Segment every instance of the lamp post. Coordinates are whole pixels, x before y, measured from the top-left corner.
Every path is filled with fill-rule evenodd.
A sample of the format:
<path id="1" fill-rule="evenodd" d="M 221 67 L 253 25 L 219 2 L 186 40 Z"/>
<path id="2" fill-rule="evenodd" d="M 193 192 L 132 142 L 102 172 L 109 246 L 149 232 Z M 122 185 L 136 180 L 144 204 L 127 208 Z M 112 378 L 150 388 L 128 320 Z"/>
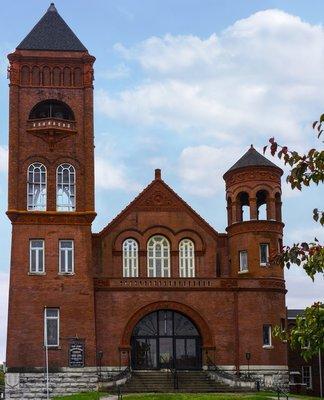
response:
<path id="1" fill-rule="evenodd" d="M 248 365 L 248 377 L 250 377 L 249 363 L 250 363 L 251 354 L 250 352 L 246 352 L 245 355 Z"/>
<path id="2" fill-rule="evenodd" d="M 319 370 L 320 386 L 320 397 L 322 400 L 323 396 L 323 386 L 322 369 L 321 353 L 321 349 L 319 349 Z"/>
<path id="3" fill-rule="evenodd" d="M 102 371 L 101 366 L 102 368 L 102 363 L 103 351 L 98 351 L 97 354 L 97 358 L 99 365 L 99 379 L 101 380 L 102 375 Z"/>
<path id="4" fill-rule="evenodd" d="M 49 400 L 49 368 L 48 349 L 48 333 L 47 320 L 45 317 L 44 321 L 44 325 L 45 347 L 45 355 L 46 373 L 46 399 Z M 45 316 L 46 314 L 46 310 L 47 308 L 45 306 Z"/>

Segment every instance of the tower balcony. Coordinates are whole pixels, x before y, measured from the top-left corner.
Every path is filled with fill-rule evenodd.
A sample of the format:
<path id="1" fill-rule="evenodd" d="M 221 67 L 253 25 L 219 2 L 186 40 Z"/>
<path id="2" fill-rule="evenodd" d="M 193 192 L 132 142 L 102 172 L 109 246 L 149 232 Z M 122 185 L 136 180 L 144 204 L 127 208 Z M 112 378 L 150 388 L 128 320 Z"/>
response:
<path id="1" fill-rule="evenodd" d="M 41 133 L 46 134 L 51 132 L 67 134 L 72 133 L 76 133 L 76 122 L 74 121 L 56 118 L 48 117 L 49 118 L 35 119 L 31 119 L 27 121 L 27 132 L 34 133 Z"/>
<path id="2" fill-rule="evenodd" d="M 40 138 L 49 144 L 50 150 L 52 151 L 57 143 L 63 139 L 76 134 L 77 132 L 76 126 L 76 122 L 71 120 L 64 119 L 52 117 L 46 117 L 48 118 L 34 119 L 29 119 L 27 122 L 27 132 L 35 136 Z"/>

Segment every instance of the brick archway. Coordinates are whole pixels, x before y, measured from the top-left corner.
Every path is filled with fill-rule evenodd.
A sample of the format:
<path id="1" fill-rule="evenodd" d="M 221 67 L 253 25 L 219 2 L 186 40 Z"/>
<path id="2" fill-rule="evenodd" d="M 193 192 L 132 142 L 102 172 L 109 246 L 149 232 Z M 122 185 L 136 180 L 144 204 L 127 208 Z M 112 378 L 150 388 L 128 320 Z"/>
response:
<path id="1" fill-rule="evenodd" d="M 125 327 L 121 341 L 120 348 L 129 348 L 131 340 L 132 333 L 134 328 L 139 321 L 145 316 L 155 311 L 160 310 L 168 310 L 177 311 L 183 314 L 192 320 L 198 329 L 201 336 L 203 348 L 213 348 L 214 344 L 213 337 L 207 323 L 203 318 L 197 311 L 190 307 L 184 304 L 176 302 L 168 301 L 160 301 L 153 303 L 149 304 L 137 310 L 133 315 L 128 321 Z"/>

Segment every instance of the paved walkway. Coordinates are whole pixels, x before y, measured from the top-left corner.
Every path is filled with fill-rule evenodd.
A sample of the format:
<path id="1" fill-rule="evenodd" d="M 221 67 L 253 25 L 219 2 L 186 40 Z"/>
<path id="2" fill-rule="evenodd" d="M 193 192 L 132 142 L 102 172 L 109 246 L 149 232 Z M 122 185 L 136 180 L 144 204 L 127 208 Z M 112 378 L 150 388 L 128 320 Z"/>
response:
<path id="1" fill-rule="evenodd" d="M 111 395 L 107 397 L 102 397 L 101 400 L 118 400 L 118 396 L 116 395 Z"/>

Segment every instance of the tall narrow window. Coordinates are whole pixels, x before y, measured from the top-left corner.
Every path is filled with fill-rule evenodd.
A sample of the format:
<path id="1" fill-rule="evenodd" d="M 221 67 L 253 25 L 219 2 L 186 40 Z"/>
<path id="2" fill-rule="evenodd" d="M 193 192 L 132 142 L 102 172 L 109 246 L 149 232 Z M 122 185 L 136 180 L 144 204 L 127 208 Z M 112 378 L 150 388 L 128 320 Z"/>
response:
<path id="1" fill-rule="evenodd" d="M 311 366 L 302 366 L 302 383 L 306 385 L 306 388 L 311 389 L 312 389 L 312 371 Z"/>
<path id="2" fill-rule="evenodd" d="M 75 170 L 73 166 L 69 164 L 61 164 L 57 169 L 57 211 L 75 211 Z"/>
<path id="3" fill-rule="evenodd" d="M 272 343 L 271 330 L 272 332 L 271 326 L 270 324 L 266 324 L 264 325 L 263 326 L 263 347 L 267 348 L 268 347 L 272 347 Z"/>
<path id="4" fill-rule="evenodd" d="M 57 308 L 45 308 L 44 313 L 44 345 L 50 347 L 55 347 L 59 346 L 59 309 Z"/>
<path id="5" fill-rule="evenodd" d="M 260 245 L 260 265 L 263 266 L 267 266 L 269 263 L 269 244 L 265 243 L 261 244 Z"/>
<path id="6" fill-rule="evenodd" d="M 127 239 L 123 242 L 123 276 L 126 277 L 138 277 L 138 245 L 137 243 L 134 239 L 131 238 Z"/>
<path id="7" fill-rule="evenodd" d="M 195 259 L 194 244 L 191 240 L 187 239 L 183 239 L 180 243 L 179 248 L 179 263 L 180 263 L 179 267 L 180 277 L 195 277 Z"/>
<path id="8" fill-rule="evenodd" d="M 30 273 L 43 273 L 45 272 L 44 251 L 44 247 L 45 243 L 44 240 L 40 239 L 32 239 L 34 240 L 30 240 L 30 267 L 29 269 Z"/>
<path id="9" fill-rule="evenodd" d="M 243 251 L 239 251 L 239 271 L 242 272 L 247 272 L 248 270 L 248 254 L 246 250 L 241 250 Z"/>
<path id="10" fill-rule="evenodd" d="M 74 241 L 72 240 L 60 240 L 59 243 L 59 269 L 60 273 L 65 274 L 70 274 L 74 273 Z"/>
<path id="11" fill-rule="evenodd" d="M 148 245 L 148 277 L 170 277 L 170 248 L 168 240 L 162 236 L 154 236 L 149 240 Z"/>
<path id="12" fill-rule="evenodd" d="M 46 211 L 46 167 L 42 164 L 37 162 L 30 165 L 28 169 L 27 176 L 27 209 L 30 211 Z"/>

